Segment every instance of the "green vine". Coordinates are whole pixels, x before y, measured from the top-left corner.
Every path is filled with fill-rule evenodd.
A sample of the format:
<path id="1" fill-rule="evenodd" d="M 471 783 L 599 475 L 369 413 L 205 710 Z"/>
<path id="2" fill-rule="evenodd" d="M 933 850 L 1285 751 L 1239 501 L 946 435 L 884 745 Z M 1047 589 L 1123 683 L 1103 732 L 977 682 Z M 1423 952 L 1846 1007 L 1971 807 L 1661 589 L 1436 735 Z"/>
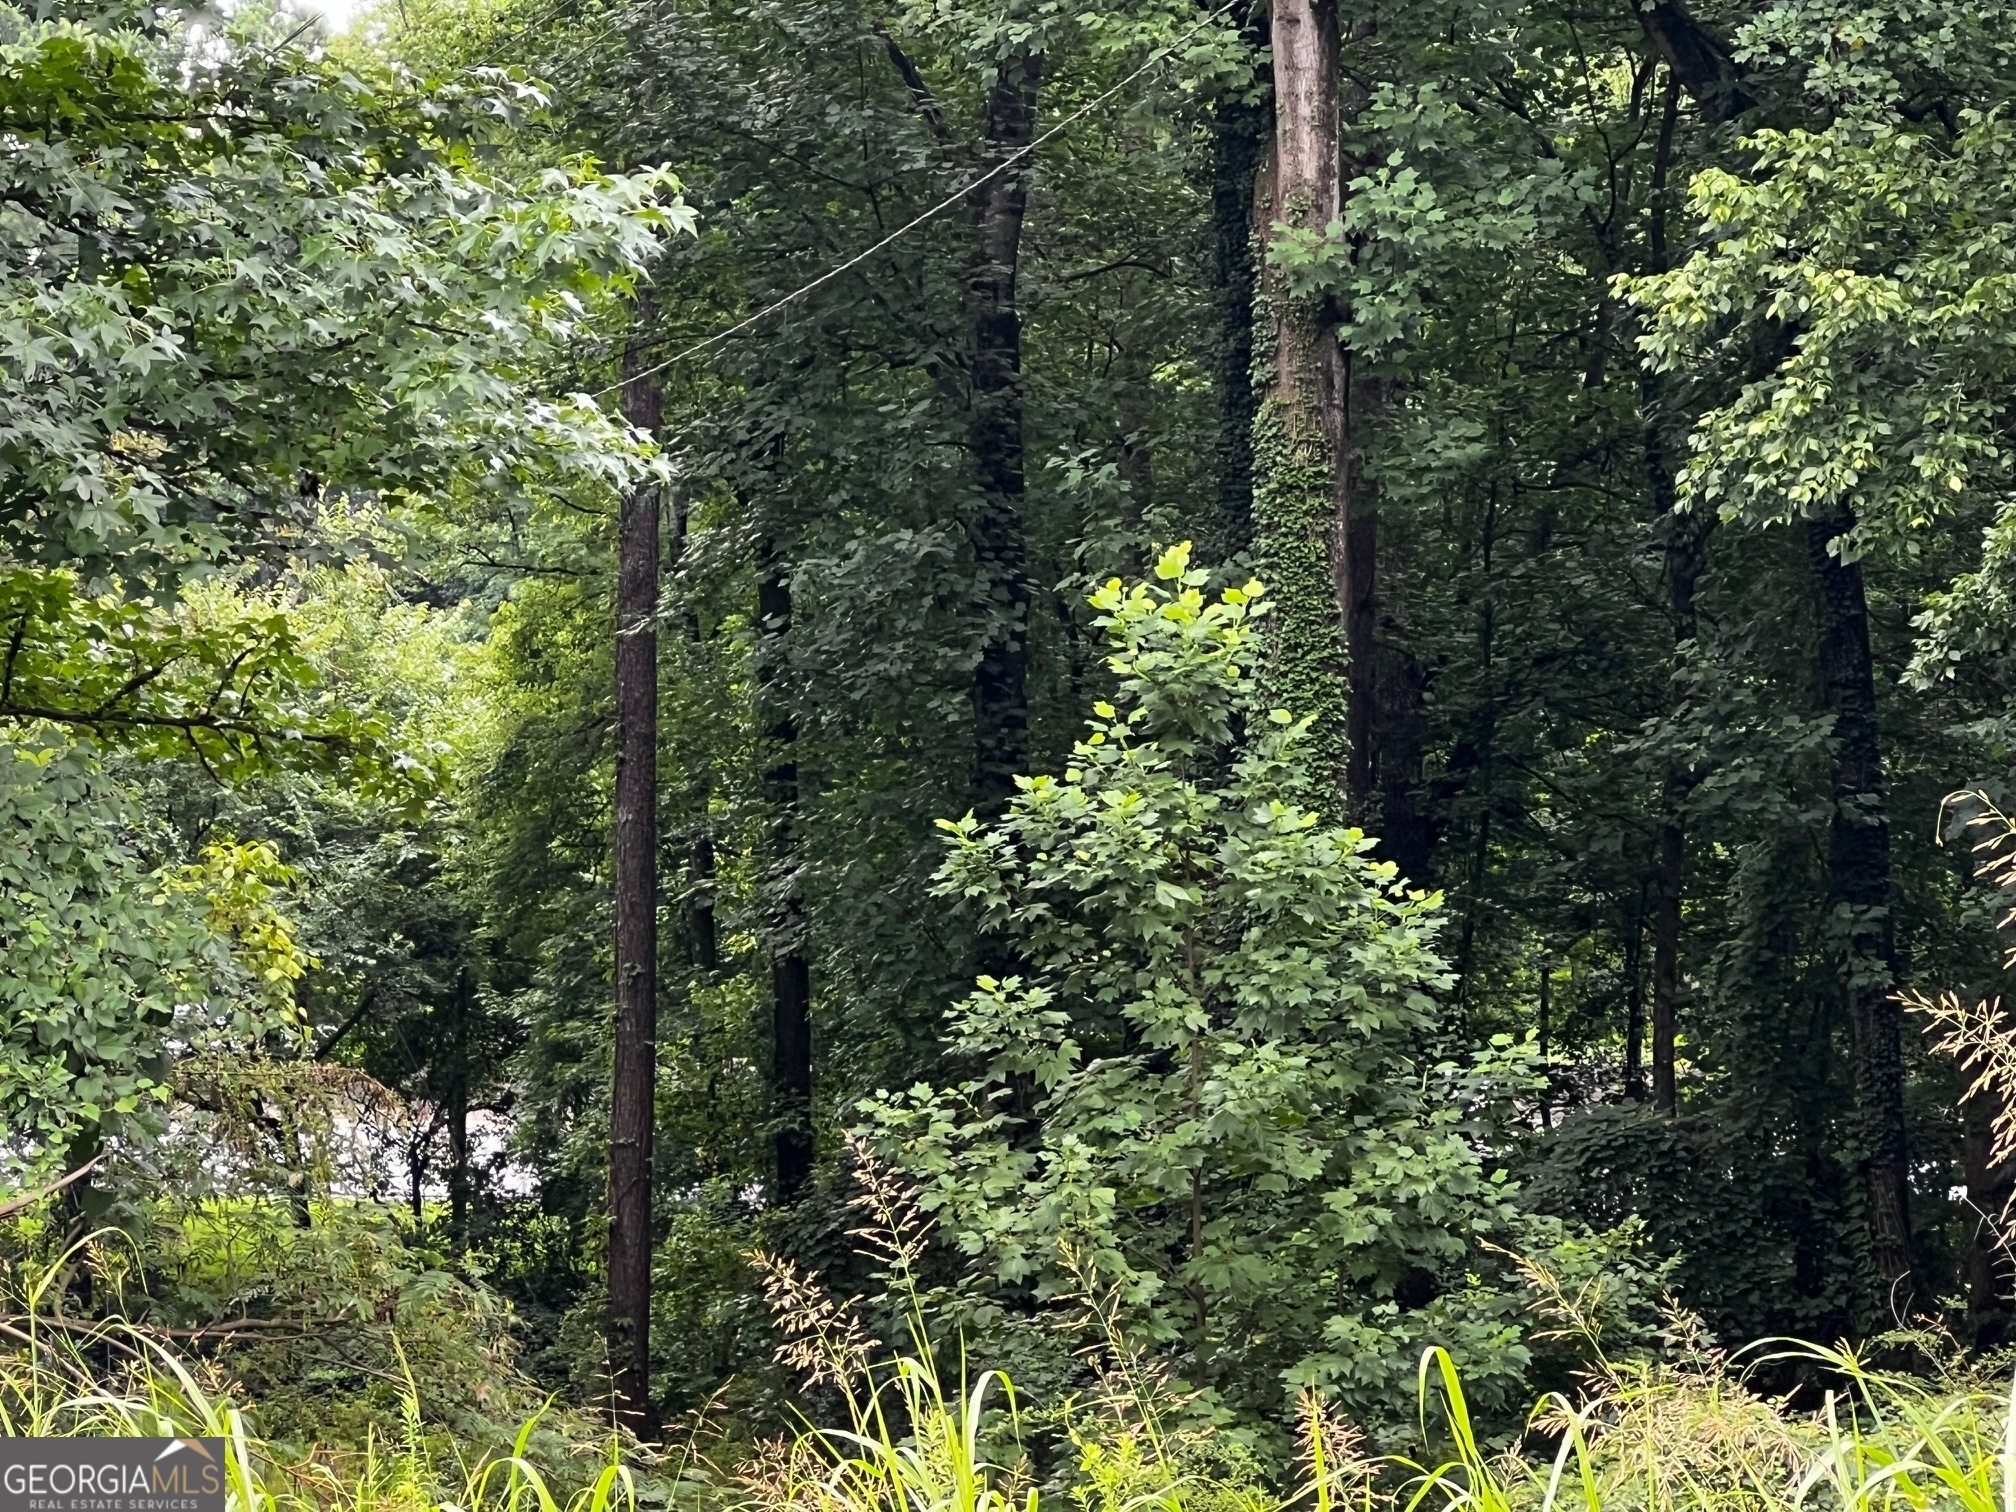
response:
<path id="1" fill-rule="evenodd" d="M 1257 555 L 1273 603 L 1265 684 L 1268 701 L 1312 722 L 1306 758 L 1340 788 L 1348 759 L 1343 647 L 1330 571 L 1331 467 L 1326 438 L 1312 415 L 1290 427 L 1277 398 L 1262 403 L 1254 423 L 1254 508 Z"/>

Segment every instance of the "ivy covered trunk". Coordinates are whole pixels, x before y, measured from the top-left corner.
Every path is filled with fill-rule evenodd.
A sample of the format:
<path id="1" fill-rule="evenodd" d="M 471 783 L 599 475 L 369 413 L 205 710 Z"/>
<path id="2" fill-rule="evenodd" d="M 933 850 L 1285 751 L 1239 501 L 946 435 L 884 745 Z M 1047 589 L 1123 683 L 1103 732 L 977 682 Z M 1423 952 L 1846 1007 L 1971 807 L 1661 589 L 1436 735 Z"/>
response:
<path id="1" fill-rule="evenodd" d="M 1293 293 L 1282 270 L 1271 263 L 1263 282 L 1262 322 L 1271 338 L 1271 380 L 1254 425 L 1254 509 L 1258 554 L 1277 608 L 1271 635 L 1269 684 L 1273 701 L 1314 722 L 1311 753 L 1333 788 L 1342 789 L 1348 760 L 1344 628 L 1338 607 L 1349 599 L 1346 369 L 1326 296 Z M 1331 0 L 1278 0 L 1272 11 L 1274 138 L 1267 197 L 1273 225 L 1322 235 L 1341 212 L 1337 11 Z"/>
<path id="2" fill-rule="evenodd" d="M 1807 522 L 1807 542 L 1815 593 L 1820 675 L 1826 707 L 1833 715 L 1834 762 L 1827 870 L 1828 943 L 1850 1027 L 1871 1259 L 1900 1309 L 1908 1304 L 1911 1275 L 1907 1150 L 1904 1119 L 1901 1008 L 1892 996 L 1892 920 L 1889 905 L 1890 846 L 1867 607 L 1861 566 L 1838 555 L 1856 521 L 1846 510 Z"/>

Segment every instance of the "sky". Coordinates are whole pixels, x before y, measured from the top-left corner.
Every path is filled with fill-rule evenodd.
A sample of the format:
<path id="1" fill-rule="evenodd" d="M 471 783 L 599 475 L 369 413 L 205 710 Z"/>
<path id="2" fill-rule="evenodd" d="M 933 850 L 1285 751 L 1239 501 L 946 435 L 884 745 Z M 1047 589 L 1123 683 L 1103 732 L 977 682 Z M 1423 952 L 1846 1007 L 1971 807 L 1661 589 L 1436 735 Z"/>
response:
<path id="1" fill-rule="evenodd" d="M 291 7 L 299 14 L 316 13 L 324 19 L 332 35 L 345 30 L 363 5 L 364 0 L 290 0 Z"/>

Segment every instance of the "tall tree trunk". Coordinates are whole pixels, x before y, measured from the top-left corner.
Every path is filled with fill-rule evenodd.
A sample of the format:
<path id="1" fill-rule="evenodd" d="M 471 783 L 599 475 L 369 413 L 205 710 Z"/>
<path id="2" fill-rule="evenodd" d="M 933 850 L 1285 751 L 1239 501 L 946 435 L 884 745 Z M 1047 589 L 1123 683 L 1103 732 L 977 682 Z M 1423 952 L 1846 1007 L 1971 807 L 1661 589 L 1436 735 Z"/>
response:
<path id="1" fill-rule="evenodd" d="M 1256 185 L 1266 141 L 1266 108 L 1229 92 L 1214 102 L 1212 129 L 1212 198 L 1214 237 L 1213 291 L 1217 330 L 1212 358 L 1216 421 L 1215 445 L 1216 505 L 1212 547 L 1218 561 L 1226 561 L 1248 550 L 1253 538 L 1254 477 L 1253 434 L 1259 401 L 1253 374 L 1256 261 L 1254 214 Z"/>
<path id="2" fill-rule="evenodd" d="M 757 664 L 767 756 L 764 785 L 771 816 L 768 938 L 772 993 L 772 1098 L 777 1127 L 774 1150 L 779 1201 L 791 1204 L 802 1194 L 813 1166 L 811 993 L 806 920 L 795 828 L 800 799 L 794 715 L 785 673 L 793 613 L 792 591 L 783 544 L 773 536 L 764 541 L 757 597 L 762 650 Z"/>
<path id="3" fill-rule="evenodd" d="M 1685 804 L 1699 778 L 1685 763 L 1670 762 L 1661 786 L 1654 895 L 1652 1050 L 1654 1108 L 1669 1115 L 1677 1111 L 1676 1041 L 1687 846 Z M 1706 545 L 1715 517 L 1707 512 L 1678 513 L 1674 440 L 1670 433 L 1669 395 L 1663 376 L 1644 366 L 1640 383 L 1642 442 L 1653 516 L 1665 526 L 1665 575 L 1676 651 L 1683 654 L 1698 634 L 1697 587 L 1706 565 Z M 1648 237 L 1651 270 L 1659 273 L 1667 268 L 1668 184 L 1678 118 L 1679 81 L 1669 68 L 1651 186 Z"/>
<path id="4" fill-rule="evenodd" d="M 610 1151 L 609 1342 L 616 1411 L 642 1430 L 653 1426 L 649 1385 L 657 955 L 657 615 L 660 559 L 660 489 L 648 484 L 625 495 L 619 512 L 615 661 L 617 748 L 613 853 L 616 1003 Z M 626 355 L 622 410 L 632 424 L 655 433 L 660 423 L 660 394 L 646 377 L 635 376 L 646 361 L 642 345 L 634 342 Z"/>
<path id="5" fill-rule="evenodd" d="M 975 189 L 973 199 L 975 251 L 967 276 L 965 301 L 970 392 L 969 446 L 980 496 L 970 532 L 988 626 L 973 680 L 976 811 L 997 815 L 1006 805 L 1027 757 L 1027 638 L 1031 600 L 1023 512 L 1025 496 L 1024 411 L 1017 277 L 1028 193 L 1028 158 L 1022 158 Z M 1034 55 L 1002 59 L 988 97 L 983 134 L 983 159 L 988 168 L 1007 160 L 1034 142 L 1042 59 Z"/>
<path id="6" fill-rule="evenodd" d="M 1293 295 L 1280 269 L 1270 265 L 1263 280 L 1264 314 L 1271 333 L 1271 381 L 1254 426 L 1254 514 L 1261 566 L 1275 597 L 1269 676 L 1273 701 L 1313 720 L 1315 737 L 1311 754 L 1341 795 L 1349 764 L 1344 610 L 1349 601 L 1346 379 L 1333 311 L 1323 297 Z M 1341 212 L 1339 113 L 1339 43 L 1334 0 L 1275 0 L 1271 21 L 1274 97 L 1273 150 L 1267 185 L 1272 224 L 1322 234 Z"/>
<path id="7" fill-rule="evenodd" d="M 1868 615 L 1861 564 L 1843 561 L 1834 548 L 1855 525 L 1851 513 L 1809 520 L 1806 539 L 1816 602 L 1819 668 L 1826 707 L 1834 716 L 1832 802 L 1828 857 L 1829 941 L 1851 1032 L 1872 1260 L 1890 1290 L 1889 1304 L 1901 1315 L 1909 1308 L 1912 1281 L 1900 1007 L 1891 999 L 1893 942 L 1890 907 L 1890 847 Z"/>

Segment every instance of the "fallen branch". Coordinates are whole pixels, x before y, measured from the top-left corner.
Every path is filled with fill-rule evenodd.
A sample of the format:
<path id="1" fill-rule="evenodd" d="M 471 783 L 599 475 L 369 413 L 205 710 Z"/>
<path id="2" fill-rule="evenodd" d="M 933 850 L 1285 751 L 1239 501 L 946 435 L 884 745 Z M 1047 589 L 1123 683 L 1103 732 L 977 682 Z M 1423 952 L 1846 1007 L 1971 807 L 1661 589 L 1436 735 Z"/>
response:
<path id="1" fill-rule="evenodd" d="M 11 1217 L 58 1193 L 86 1176 L 98 1166 L 103 1156 L 94 1157 L 53 1183 L 39 1190 L 14 1197 L 0 1204 L 0 1219 Z"/>

